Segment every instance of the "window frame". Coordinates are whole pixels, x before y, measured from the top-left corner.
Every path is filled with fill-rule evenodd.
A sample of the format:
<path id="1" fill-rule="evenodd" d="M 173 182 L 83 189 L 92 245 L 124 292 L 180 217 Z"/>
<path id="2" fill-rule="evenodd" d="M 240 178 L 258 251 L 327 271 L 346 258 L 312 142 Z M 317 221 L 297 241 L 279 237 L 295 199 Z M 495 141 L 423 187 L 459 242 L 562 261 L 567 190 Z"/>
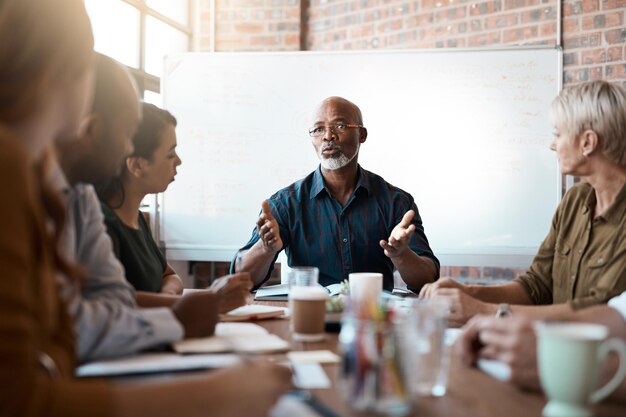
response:
<path id="1" fill-rule="evenodd" d="M 160 83 L 161 81 L 159 77 L 149 73 L 145 70 L 146 38 L 146 22 L 148 15 L 180 31 L 189 37 L 189 50 L 192 49 L 194 37 L 193 18 L 195 0 L 186 0 L 188 4 L 188 20 L 187 25 L 181 23 L 149 7 L 146 0 L 121 0 L 125 3 L 137 9 L 139 13 L 139 45 L 138 56 L 139 68 L 127 67 L 135 80 L 142 98 L 144 97 L 144 92 L 147 90 L 160 94 Z"/>

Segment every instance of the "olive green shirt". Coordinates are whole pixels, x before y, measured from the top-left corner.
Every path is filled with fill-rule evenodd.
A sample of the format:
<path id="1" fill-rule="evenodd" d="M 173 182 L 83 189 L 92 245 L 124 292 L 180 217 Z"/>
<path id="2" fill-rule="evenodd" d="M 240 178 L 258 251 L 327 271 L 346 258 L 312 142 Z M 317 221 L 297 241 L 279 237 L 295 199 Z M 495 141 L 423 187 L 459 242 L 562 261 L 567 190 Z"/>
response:
<path id="1" fill-rule="evenodd" d="M 569 302 L 574 309 L 607 302 L 611 298 L 626 290 L 626 185 L 622 188 L 612 206 L 601 216 L 593 218 L 596 201 L 595 190 L 588 184 L 580 184 L 573 187 L 566 193 L 553 218 L 550 231 L 540 247 L 529 270 L 514 281 L 522 285 L 535 305 L 556 304 Z"/>

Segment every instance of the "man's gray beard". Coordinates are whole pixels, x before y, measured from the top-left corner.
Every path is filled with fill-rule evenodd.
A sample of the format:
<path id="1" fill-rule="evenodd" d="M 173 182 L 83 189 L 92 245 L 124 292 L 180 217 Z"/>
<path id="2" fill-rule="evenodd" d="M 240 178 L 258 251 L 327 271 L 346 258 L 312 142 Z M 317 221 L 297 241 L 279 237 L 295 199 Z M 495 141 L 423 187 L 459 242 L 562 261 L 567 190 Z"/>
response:
<path id="1" fill-rule="evenodd" d="M 344 167 L 350 163 L 358 154 L 359 147 L 355 153 L 352 158 L 348 158 L 341 150 L 339 156 L 334 158 L 324 158 L 320 153 L 319 157 L 321 164 L 324 169 L 331 170 L 336 170 Z"/>

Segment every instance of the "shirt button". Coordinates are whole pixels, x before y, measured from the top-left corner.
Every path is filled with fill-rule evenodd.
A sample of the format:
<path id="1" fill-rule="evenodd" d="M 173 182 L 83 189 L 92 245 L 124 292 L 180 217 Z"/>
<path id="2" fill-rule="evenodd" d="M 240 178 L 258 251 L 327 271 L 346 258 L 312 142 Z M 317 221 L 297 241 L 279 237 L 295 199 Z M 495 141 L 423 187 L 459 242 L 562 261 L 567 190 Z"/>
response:
<path id="1" fill-rule="evenodd" d="M 580 255 L 582 253 L 582 249 L 579 249 L 578 252 Z"/>
<path id="2" fill-rule="evenodd" d="M 576 276 L 575 274 L 572 274 L 571 279 L 574 280 Z"/>
<path id="3" fill-rule="evenodd" d="M 347 241 L 347 238 L 343 238 L 342 241 L 345 243 L 347 243 L 348 239 Z"/>
<path id="4" fill-rule="evenodd" d="M 597 263 L 603 263 L 604 261 L 603 257 L 600 257 L 597 261 Z"/>

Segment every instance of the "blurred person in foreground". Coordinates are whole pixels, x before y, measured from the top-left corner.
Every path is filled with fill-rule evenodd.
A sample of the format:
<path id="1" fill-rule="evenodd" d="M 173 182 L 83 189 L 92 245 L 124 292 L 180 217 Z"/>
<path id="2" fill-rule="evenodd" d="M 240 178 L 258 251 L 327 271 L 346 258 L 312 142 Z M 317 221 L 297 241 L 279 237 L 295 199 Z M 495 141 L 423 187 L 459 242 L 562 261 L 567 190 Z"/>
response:
<path id="1" fill-rule="evenodd" d="M 79 0 L 5 0 L 0 3 L 0 143 L 0 186 L 10 197 L 0 207 L 0 269 L 3 273 L 0 283 L 0 414 L 4 416 L 70 417 L 77 416 L 246 416 L 266 413 L 281 393 L 290 388 L 290 370 L 276 365 L 256 362 L 231 368 L 153 384 L 114 384 L 101 380 L 77 380 L 74 375 L 76 360 L 72 320 L 59 293 L 57 274 L 62 274 L 79 289 L 84 273 L 80 267 L 70 262 L 60 253 L 58 244 L 64 229 L 65 210 L 61 197 L 50 183 L 50 169 L 55 160 L 50 148 L 56 140 L 80 137 L 81 124 L 90 106 L 93 83 L 93 34 L 83 3 Z"/>

